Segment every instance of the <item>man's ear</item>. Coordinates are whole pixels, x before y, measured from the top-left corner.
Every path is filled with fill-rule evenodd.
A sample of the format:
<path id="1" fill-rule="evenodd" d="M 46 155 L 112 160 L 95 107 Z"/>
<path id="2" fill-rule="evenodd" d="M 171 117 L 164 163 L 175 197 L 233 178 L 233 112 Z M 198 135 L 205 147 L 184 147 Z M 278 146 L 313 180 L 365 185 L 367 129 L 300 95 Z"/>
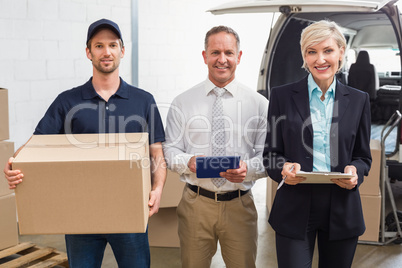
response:
<path id="1" fill-rule="evenodd" d="M 125 47 L 123 46 L 121 50 L 121 58 L 123 58 L 125 54 Z"/>
<path id="2" fill-rule="evenodd" d="M 88 59 L 92 61 L 92 57 L 90 49 L 87 47 L 86 50 L 86 54 Z"/>
<path id="3" fill-rule="evenodd" d="M 205 49 L 203 52 L 202 50 L 202 55 L 204 59 L 204 63 L 207 64 L 207 55 Z"/>
<path id="4" fill-rule="evenodd" d="M 237 64 L 240 64 L 241 57 L 242 55 L 242 51 L 241 51 L 238 53 Z"/>

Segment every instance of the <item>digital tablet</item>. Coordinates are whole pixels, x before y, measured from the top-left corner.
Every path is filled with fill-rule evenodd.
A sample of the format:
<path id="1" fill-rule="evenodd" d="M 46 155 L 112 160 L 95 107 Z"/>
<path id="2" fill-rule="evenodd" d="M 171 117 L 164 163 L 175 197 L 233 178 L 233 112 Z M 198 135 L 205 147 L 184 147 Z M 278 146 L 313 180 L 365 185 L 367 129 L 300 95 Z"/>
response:
<path id="1" fill-rule="evenodd" d="M 224 172 L 228 169 L 235 169 L 239 168 L 240 160 L 240 156 L 214 156 L 210 157 L 196 157 L 196 170 L 197 178 L 220 178 L 219 172 Z"/>

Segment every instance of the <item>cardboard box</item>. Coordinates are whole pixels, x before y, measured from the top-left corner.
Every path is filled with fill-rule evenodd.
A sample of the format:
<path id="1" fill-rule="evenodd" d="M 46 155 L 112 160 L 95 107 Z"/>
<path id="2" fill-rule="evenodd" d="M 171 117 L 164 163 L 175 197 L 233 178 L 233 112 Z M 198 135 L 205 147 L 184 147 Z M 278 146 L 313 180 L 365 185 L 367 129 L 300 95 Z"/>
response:
<path id="1" fill-rule="evenodd" d="M 6 164 L 8 160 L 14 153 L 14 143 L 12 142 L 4 141 L 0 141 L 0 169 L 1 173 L 0 178 L 0 197 L 6 195 L 8 195 L 14 193 L 14 190 L 10 190 L 9 187 L 7 180 L 4 178 L 4 174 L 2 171 Z"/>
<path id="2" fill-rule="evenodd" d="M 158 213 L 153 215 L 149 220 L 148 231 L 149 242 L 150 246 L 161 247 L 180 247 L 180 242 L 178 234 L 178 220 L 175 207 L 171 208 L 161 208 Z"/>
<path id="3" fill-rule="evenodd" d="M 371 140 L 370 142 L 370 146 L 372 158 L 372 163 L 369 175 L 364 178 L 364 182 L 360 185 L 359 190 L 360 194 L 363 195 L 368 195 L 377 196 L 379 191 L 380 178 L 381 164 L 381 145 L 379 140 Z"/>
<path id="4" fill-rule="evenodd" d="M 167 172 L 167 176 L 165 185 L 163 191 L 160 206 L 161 208 L 172 207 L 177 207 L 181 199 L 185 182 L 180 181 L 180 176 L 179 174 L 168 169 Z"/>
<path id="5" fill-rule="evenodd" d="M 20 234 L 61 234 L 118 233 L 145 232 L 147 225 L 149 213 L 148 203 L 151 186 L 148 138 L 148 133 L 129 133 L 125 134 L 88 134 L 66 135 L 35 135 L 20 152 L 13 163 L 13 169 L 20 169 L 24 175 L 23 182 L 15 189 L 20 230 Z"/>
<path id="6" fill-rule="evenodd" d="M 364 241 L 369 241 L 378 242 L 379 238 L 380 225 L 381 207 L 381 195 L 377 192 L 378 195 L 374 196 L 370 195 L 361 195 L 361 198 L 366 229 L 365 233 L 359 237 L 359 240 Z"/>
<path id="7" fill-rule="evenodd" d="M 9 139 L 9 120 L 8 101 L 8 93 L 7 89 L 1 88 L 0 89 L 0 141 Z"/>
<path id="8" fill-rule="evenodd" d="M 269 212 L 271 210 L 274 200 L 276 192 L 277 186 L 278 188 L 278 183 L 270 178 L 269 176 L 267 179 L 267 181 L 266 202 L 266 206 Z"/>
<path id="9" fill-rule="evenodd" d="M 0 250 L 13 246 L 17 245 L 19 243 L 18 238 L 16 211 L 15 198 L 14 194 L 9 194 L 11 195 L 1 196 L 0 199 Z"/>

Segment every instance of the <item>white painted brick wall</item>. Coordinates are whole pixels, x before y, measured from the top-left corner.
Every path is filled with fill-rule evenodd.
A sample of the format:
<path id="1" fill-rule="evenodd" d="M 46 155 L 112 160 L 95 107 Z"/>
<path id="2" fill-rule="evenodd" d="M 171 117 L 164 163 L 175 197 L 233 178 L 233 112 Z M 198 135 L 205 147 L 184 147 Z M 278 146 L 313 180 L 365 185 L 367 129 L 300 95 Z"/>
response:
<path id="1" fill-rule="evenodd" d="M 28 60 L 19 60 L 15 61 L 14 76 L 17 81 L 29 81 L 46 80 L 46 60 L 32 60 L 26 59 Z"/>
<path id="2" fill-rule="evenodd" d="M 0 87 L 9 88 L 10 130 L 10 139 L 16 143 L 16 149 L 29 138 L 38 122 L 50 104 L 60 92 L 86 82 L 92 74 L 92 66 L 85 54 L 85 44 L 87 29 L 90 23 L 101 18 L 109 18 L 117 22 L 121 28 L 126 47 L 126 53 L 121 65 L 120 74 L 127 82 L 131 82 L 131 0 L 0 0 L 0 47 L 2 63 L 0 67 Z M 171 101 L 176 96 L 207 77 L 207 69 L 201 56 L 205 34 L 211 27 L 221 24 L 231 26 L 239 33 L 243 52 L 242 60 L 237 70 L 238 79 L 252 88 L 256 88 L 261 58 L 268 34 L 270 16 L 262 14 L 226 15 L 215 16 L 204 11 L 230 0 L 138 0 L 139 14 L 139 86 L 153 94 L 159 106 L 164 121 Z"/>
<path id="3" fill-rule="evenodd" d="M 6 0 L 0 0 L 1 14 L 1 18 L 18 19 L 26 19 L 27 17 L 27 0 L 16 0 L 12 1 Z"/>
<path id="4" fill-rule="evenodd" d="M 29 0 L 31 1 L 27 1 L 28 5 L 27 12 L 28 10 L 28 19 L 34 19 L 42 21 L 54 21 L 58 19 L 59 7 L 59 3 L 58 1 L 48 0 L 33 0 L 35 1 Z"/>
<path id="5" fill-rule="evenodd" d="M 37 40 L 33 40 L 29 41 L 29 46 L 27 52 L 29 52 L 29 59 L 32 60 L 38 60 L 42 59 L 49 60 L 54 58 L 55 57 L 59 57 L 58 45 L 58 41 Z M 26 59 L 28 58 L 27 56 Z"/>
<path id="6" fill-rule="evenodd" d="M 86 16 L 86 8 L 85 4 L 81 1 L 80 1 L 61 0 L 63 1 L 60 1 L 60 9 L 59 7 L 60 15 L 60 19 L 70 21 L 85 22 Z"/>
<path id="7" fill-rule="evenodd" d="M 87 29 L 90 23 L 101 18 L 109 18 L 117 22 L 122 29 L 127 49 L 131 50 L 131 0 L 12 0 L 0 0 L 0 47 L 2 63 L 0 67 L 0 86 L 9 89 L 10 140 L 15 142 L 16 149 L 26 142 L 33 132 L 36 125 L 58 93 L 86 82 L 92 74 L 92 66 L 85 53 Z M 122 62 L 121 75 L 126 81 L 131 82 L 131 51 L 128 51 Z"/>

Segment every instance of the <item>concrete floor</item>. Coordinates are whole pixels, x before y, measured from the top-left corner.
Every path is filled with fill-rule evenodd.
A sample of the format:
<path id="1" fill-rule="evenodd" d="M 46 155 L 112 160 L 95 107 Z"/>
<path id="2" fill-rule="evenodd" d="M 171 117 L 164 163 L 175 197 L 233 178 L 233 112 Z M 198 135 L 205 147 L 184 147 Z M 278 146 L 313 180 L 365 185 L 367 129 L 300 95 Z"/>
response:
<path id="1" fill-rule="evenodd" d="M 259 242 L 257 260 L 257 267 L 269 268 L 270 267 L 277 267 L 276 261 L 275 248 L 274 233 L 267 221 L 268 216 L 265 199 L 266 185 L 265 178 L 257 182 L 253 189 L 253 191 L 259 215 Z M 376 246 L 359 244 L 354 259 L 353 268 L 369 268 L 373 267 L 390 268 L 402 267 L 402 244 L 392 244 L 384 246 Z M 173 268 L 180 267 L 180 253 L 178 248 L 165 248 L 151 247 L 151 268 Z M 20 237 L 20 242 L 30 241 L 35 243 L 40 246 L 48 246 L 53 247 L 61 251 L 65 251 L 64 239 L 64 235 L 46 235 L 38 236 L 26 235 Z M 402 182 L 397 181 L 393 186 L 393 190 L 398 209 L 402 211 Z M 108 245 L 105 254 L 102 267 L 107 268 L 117 267 L 113 254 Z M 214 257 L 211 267 L 215 268 L 225 267 L 218 248 L 218 253 Z M 313 267 L 317 267 L 317 253 L 314 257 Z"/>

